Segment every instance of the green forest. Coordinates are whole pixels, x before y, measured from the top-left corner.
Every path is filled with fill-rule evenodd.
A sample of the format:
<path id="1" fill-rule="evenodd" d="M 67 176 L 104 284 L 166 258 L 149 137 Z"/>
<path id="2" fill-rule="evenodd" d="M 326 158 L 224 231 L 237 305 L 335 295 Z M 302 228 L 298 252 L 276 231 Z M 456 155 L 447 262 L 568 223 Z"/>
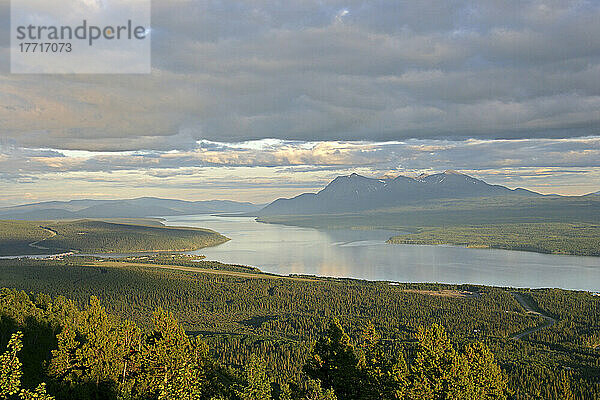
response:
<path id="1" fill-rule="evenodd" d="M 196 228 L 185 228 L 158 226 L 154 224 L 142 224 L 109 222 L 89 220 L 78 220 L 75 221 L 0 221 L 0 256 L 44 254 L 50 254 L 64 252 L 103 253 L 158 251 L 187 251 L 220 244 L 229 239 L 211 230 Z"/>
<path id="2" fill-rule="evenodd" d="M 589 224 L 539 223 L 528 223 L 526 224 L 509 224 L 476 226 L 454 226 L 427 228 L 422 228 L 416 233 L 395 236 L 389 239 L 388 243 L 397 244 L 437 245 L 444 244 L 484 248 L 493 248 L 511 250 L 531 251 L 543 253 L 591 256 L 600 256 L 600 225 Z"/>
<path id="3" fill-rule="evenodd" d="M 474 398 L 517 399 L 597 399 L 600 395 L 600 298 L 589 293 L 552 289 L 524 290 L 467 285 L 407 284 L 264 274 L 253 268 L 234 266 L 171 255 L 134 257 L 121 261 L 66 256 L 63 260 L 0 260 L 0 286 L 5 287 L 0 302 L 2 348 L 13 362 L 10 369 L 3 368 L 2 382 L 13 382 L 19 388 L 4 397 L 43 395 L 64 398 L 322 399 L 470 399 Z M 528 314 L 512 295 L 515 291 L 557 321 L 549 327 L 540 315 Z M 544 328 L 518 340 L 513 337 L 542 324 Z"/>

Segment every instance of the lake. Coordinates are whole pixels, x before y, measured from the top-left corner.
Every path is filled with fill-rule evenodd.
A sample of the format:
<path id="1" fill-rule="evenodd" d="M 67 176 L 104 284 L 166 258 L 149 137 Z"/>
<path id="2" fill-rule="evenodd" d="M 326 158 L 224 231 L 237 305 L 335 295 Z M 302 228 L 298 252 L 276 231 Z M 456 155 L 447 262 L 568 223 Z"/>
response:
<path id="1" fill-rule="evenodd" d="M 166 225 L 211 228 L 233 240 L 218 246 L 190 253 L 206 255 L 207 259 L 236 264 L 255 266 L 266 272 L 281 274 L 301 274 L 403 282 L 467 283 L 497 286 L 528 287 L 554 287 L 576 290 L 600 291 L 600 257 L 590 257 L 551 255 L 528 252 L 488 249 L 472 249 L 454 246 L 398 245 L 385 244 L 386 239 L 398 232 L 382 230 L 333 230 L 329 231 L 282 225 L 259 223 L 249 217 L 224 217 L 204 215 L 166 217 Z"/>

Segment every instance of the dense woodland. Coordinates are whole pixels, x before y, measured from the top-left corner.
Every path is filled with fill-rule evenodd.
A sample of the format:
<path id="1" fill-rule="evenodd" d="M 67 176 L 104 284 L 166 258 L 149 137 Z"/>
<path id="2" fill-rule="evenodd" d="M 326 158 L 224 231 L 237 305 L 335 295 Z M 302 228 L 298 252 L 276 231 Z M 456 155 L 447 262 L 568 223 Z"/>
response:
<path id="1" fill-rule="evenodd" d="M 156 251 L 166 250 L 173 251 L 195 250 L 204 247 L 220 244 L 229 239 L 211 230 L 196 228 L 183 228 L 159 226 L 152 224 L 120 223 L 89 220 L 78 220 L 76 221 L 0 221 L 0 255 L 49 254 L 64 252 L 103 253 Z"/>
<path id="2" fill-rule="evenodd" d="M 198 337 L 189 337 L 169 312 L 159 309 L 154 312 L 150 329 L 142 330 L 136 324 L 107 313 L 96 297 L 82 310 L 64 297 L 53 299 L 46 295 L 29 296 L 24 292 L 4 289 L 0 294 L 0 307 L 3 331 L 18 329 L 9 339 L 0 371 L 0 395 L 4 398 L 36 399 L 99 399 L 240 399 L 257 400 L 302 398 L 307 399 L 421 399 L 425 398 L 480 399 L 505 399 L 508 392 L 504 375 L 487 347 L 479 342 L 467 345 L 463 352 L 456 352 L 442 326 L 436 325 L 418 331 L 415 356 L 407 364 L 401 351 L 393 356 L 386 355 L 386 347 L 371 324 L 364 328 L 359 344 L 355 346 L 338 321 L 334 318 L 329 328 L 316 342 L 304 366 L 300 381 L 275 384 L 269 375 L 264 360 L 252 354 L 240 371 L 225 368 L 211 357 L 207 345 Z M 561 391 L 571 393 L 567 382 Z M 34 384 L 34 390 L 23 387 Z"/>
<path id="3" fill-rule="evenodd" d="M 595 224 L 535 223 L 528 223 L 524 224 L 507 224 L 479 226 L 475 225 L 464 226 L 462 225 L 419 229 L 417 233 L 394 236 L 387 242 L 394 244 L 424 244 L 428 245 L 447 244 L 474 247 L 529 251 L 544 253 L 592 256 L 600 256 L 600 225 Z"/>
<path id="4" fill-rule="evenodd" d="M 50 232 L 44 230 L 40 225 L 26 221 L 0 221 L 0 255 L 12 255 L 35 254 L 47 254 L 47 251 L 34 248 L 30 244 L 47 238 L 51 236 Z"/>
<path id="5" fill-rule="evenodd" d="M 160 357 L 147 353 L 157 328 L 156 310 L 163 309 L 159 316 L 177 331 L 169 313 L 182 324 L 190 339 L 180 336 L 182 343 L 194 343 L 200 348 L 183 352 L 198 356 L 183 363 L 202 363 L 189 370 L 198 375 L 180 377 L 186 382 L 204 377 L 213 383 L 203 385 L 207 391 L 193 398 L 259 398 L 254 388 L 275 398 L 379 398 L 418 398 L 470 398 L 464 390 L 499 390 L 512 399 L 600 398 L 600 353 L 598 343 L 600 328 L 600 298 L 587 293 L 558 290 L 520 291 L 533 303 L 558 320 L 556 324 L 517 341 L 511 336 L 545 323 L 539 316 L 528 315 L 507 289 L 467 285 L 403 284 L 308 277 L 280 277 L 237 266 L 165 256 L 120 262 L 75 258 L 60 260 L 0 260 L 0 286 L 26 290 L 28 295 L 10 291 L 3 292 L 1 346 L 7 346 L 12 334 L 23 331 L 23 387 L 31 391 L 44 381 L 48 392 L 60 399 L 80 384 L 67 385 L 52 372 L 53 361 L 66 322 L 78 324 L 90 318 L 70 317 L 64 309 L 46 315 L 47 304 L 60 305 L 78 315 L 95 309 L 106 323 L 136 332 L 139 350 L 131 362 Z M 131 383 L 120 367 L 105 365 L 114 399 L 126 386 L 143 398 L 160 397 L 160 387 L 153 386 L 150 372 Z M 480 362 L 499 366 L 500 372 L 475 379 L 479 382 L 495 382 L 478 389 L 471 382 Z M 59 320 L 42 322 L 19 310 L 12 298 L 28 304 L 27 309 Z M 426 346 L 445 355 L 434 362 L 421 361 Z M 76 324 L 75 342 L 96 331 Z M 351 392 L 344 377 L 349 376 L 367 392 Z M 86 393 L 105 380 L 85 378 Z M 339 362 L 349 372 L 335 378 Z M 40 337 L 47 325 L 53 326 L 45 340 Z M 422 393 L 415 397 L 418 390 L 434 390 L 434 397 Z M 64 343 L 80 348 L 70 337 L 64 337 Z M 81 372 L 72 372 L 70 380 L 82 379 Z M 46 340 L 47 352 L 35 348 Z M 342 360 L 329 356 L 344 353 Z M 426 364 L 428 372 L 416 372 Z M 29 354 L 38 358 L 31 365 Z M 372 362 L 368 352 L 378 355 Z M 497 371 L 492 367 L 484 367 L 485 371 Z M 186 271 L 172 269 L 186 266 Z M 58 299 L 62 295 L 73 300 Z"/>

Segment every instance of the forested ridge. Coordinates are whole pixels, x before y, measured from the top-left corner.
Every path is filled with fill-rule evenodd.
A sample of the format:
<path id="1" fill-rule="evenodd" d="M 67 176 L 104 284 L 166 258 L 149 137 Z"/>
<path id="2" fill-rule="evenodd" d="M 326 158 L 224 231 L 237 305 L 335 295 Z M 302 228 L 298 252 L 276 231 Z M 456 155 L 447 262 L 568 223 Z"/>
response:
<path id="1" fill-rule="evenodd" d="M 209 229 L 169 227 L 154 224 L 141 225 L 141 220 L 137 223 L 122 223 L 88 220 L 78 220 L 76 221 L 0 221 L 0 255 L 17 255 L 50 254 L 73 251 L 87 253 L 119 253 L 153 251 L 174 251 L 195 250 L 203 247 L 212 246 L 226 242 L 229 239 Z"/>
<path id="2" fill-rule="evenodd" d="M 544 323 L 540 317 L 526 314 L 507 289 L 469 285 L 402 284 L 308 277 L 283 277 L 264 274 L 242 267 L 175 257 L 157 257 L 121 263 L 77 258 L 58 260 L 0 260 L 0 285 L 26 291 L 33 294 L 4 291 L 2 305 L 2 347 L 6 346 L 11 334 L 23 331 L 24 387 L 34 390 L 41 381 L 47 383 L 48 392 L 60 399 L 60 384 L 50 372 L 52 353 L 45 352 L 46 367 L 38 362 L 37 379 L 29 379 L 28 348 L 40 343 L 40 331 L 47 323 L 34 322 L 8 298 L 18 298 L 31 312 L 44 314 L 44 304 L 63 304 L 75 314 L 89 312 L 91 296 L 98 296 L 91 304 L 111 315 L 99 320 L 130 324 L 128 329 L 139 330 L 144 346 L 148 344 L 148 333 L 156 331 L 156 309 L 164 308 L 163 319 L 171 312 L 202 350 L 210 368 L 200 375 L 210 377 L 212 392 L 189 398 L 240 398 L 254 376 L 265 394 L 270 387 L 272 398 L 333 398 L 330 387 L 338 398 L 381 398 L 383 391 L 393 398 L 431 398 L 426 395 L 415 396 L 417 375 L 421 383 L 418 390 L 437 390 L 433 381 L 445 382 L 433 398 L 473 398 L 457 390 L 475 390 L 467 371 L 478 369 L 464 366 L 472 359 L 500 366 L 499 373 L 492 380 L 511 399 L 558 398 L 594 399 L 600 397 L 600 353 L 598 347 L 598 333 L 600 329 L 600 299 L 588 293 L 559 290 L 520 290 L 521 294 L 558 320 L 556 324 L 533 334 L 525 340 L 513 340 L 511 336 Z M 425 340 L 431 340 L 450 354 L 439 372 L 415 373 Z M 337 383 L 328 366 L 341 362 L 367 392 L 345 393 L 346 383 Z M 324 362 L 333 342 L 343 347 L 349 358 Z M 64 329 L 64 322 L 55 321 L 47 343 L 56 350 L 59 342 L 56 338 Z M 167 266 L 194 266 L 185 271 L 151 267 L 152 263 Z M 368 350 L 380 355 L 367 368 Z M 148 389 L 143 396 L 158 396 L 158 392 Z M 68 315 L 65 310 L 52 313 L 53 317 Z M 136 360 L 155 356 L 139 353 Z M 252 393 L 249 398 L 264 398 Z M 70 323 L 78 319 L 68 316 Z"/>
<path id="3" fill-rule="evenodd" d="M 589 256 L 600 256 L 600 225 L 580 223 L 576 224 L 560 223 L 524 223 L 526 224 L 472 225 L 464 225 L 420 228 L 416 233 L 395 236 L 389 239 L 387 243 L 396 244 L 403 244 L 432 245 L 447 244 L 474 247 L 529 251 L 544 253 Z"/>

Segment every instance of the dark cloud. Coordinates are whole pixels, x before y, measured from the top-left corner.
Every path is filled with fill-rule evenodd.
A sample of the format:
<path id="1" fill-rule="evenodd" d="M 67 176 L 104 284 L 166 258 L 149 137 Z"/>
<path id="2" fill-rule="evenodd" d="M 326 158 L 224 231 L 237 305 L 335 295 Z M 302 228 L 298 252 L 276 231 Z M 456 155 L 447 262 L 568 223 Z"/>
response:
<path id="1" fill-rule="evenodd" d="M 194 149 L 197 139 L 230 142 L 267 138 L 306 140 L 398 140 L 412 138 L 559 138 L 600 134 L 600 3 L 581 1 L 402 1 L 398 0 L 298 1 L 158 1 L 153 2 L 153 50 L 154 70 L 151 76 L 42 76 L 0 75 L 0 136 L 15 139 L 21 146 L 102 151 Z M 7 19 L 6 0 L 0 3 L 0 18 Z M 6 55 L 6 43 L 0 43 L 0 54 Z"/>

